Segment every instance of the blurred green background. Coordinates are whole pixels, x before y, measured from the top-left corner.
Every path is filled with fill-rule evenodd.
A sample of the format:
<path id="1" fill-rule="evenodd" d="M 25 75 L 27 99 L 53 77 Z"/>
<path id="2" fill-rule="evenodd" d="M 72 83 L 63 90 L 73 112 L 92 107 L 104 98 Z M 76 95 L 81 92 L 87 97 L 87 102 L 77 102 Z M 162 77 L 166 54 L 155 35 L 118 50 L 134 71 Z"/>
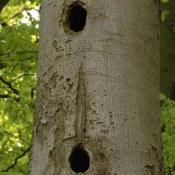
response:
<path id="1" fill-rule="evenodd" d="M 28 175 L 28 155 L 31 143 L 32 127 L 34 112 L 36 77 L 36 67 L 38 54 L 39 32 L 39 20 L 40 0 L 0 0 L 0 175 Z M 160 4 L 161 38 L 161 51 L 160 86 L 161 126 L 162 137 L 164 156 L 166 175 L 175 175 L 175 95 L 175 0 L 162 0 Z"/>

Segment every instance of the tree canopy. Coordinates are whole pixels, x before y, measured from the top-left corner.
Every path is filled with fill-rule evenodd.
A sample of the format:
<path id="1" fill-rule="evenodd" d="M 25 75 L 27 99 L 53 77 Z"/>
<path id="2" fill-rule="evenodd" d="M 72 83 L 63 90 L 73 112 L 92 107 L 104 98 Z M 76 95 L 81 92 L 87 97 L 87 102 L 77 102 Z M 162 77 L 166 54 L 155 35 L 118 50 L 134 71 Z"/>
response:
<path id="1" fill-rule="evenodd" d="M 32 124 L 34 112 L 35 91 L 36 81 L 36 66 L 38 54 L 38 43 L 39 39 L 38 35 L 39 21 L 39 8 L 40 2 L 35 0 L 28 1 L 28 0 L 11 0 L 2 8 L 3 1 L 1 1 L 0 6 L 2 10 L 0 14 L 0 85 L 0 154 L 0 174 L 6 174 L 10 175 L 12 174 L 21 175 L 28 174 L 28 153 L 30 148 L 32 128 Z"/>

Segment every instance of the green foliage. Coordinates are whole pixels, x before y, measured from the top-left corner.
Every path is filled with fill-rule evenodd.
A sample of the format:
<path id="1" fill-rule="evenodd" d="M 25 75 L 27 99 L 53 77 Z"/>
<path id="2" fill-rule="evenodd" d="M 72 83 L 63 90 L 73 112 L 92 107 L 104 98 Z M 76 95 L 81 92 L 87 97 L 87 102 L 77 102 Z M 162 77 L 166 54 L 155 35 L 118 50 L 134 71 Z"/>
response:
<path id="1" fill-rule="evenodd" d="M 175 26 L 175 1 L 173 0 L 161 0 L 160 3 L 161 1 L 160 6 L 160 17 L 162 23 L 164 23 L 162 24 L 166 26 L 166 28 L 170 29 L 168 30 L 175 34 L 174 30 Z"/>
<path id="2" fill-rule="evenodd" d="M 165 170 L 166 170 L 167 175 L 175 175 L 175 101 L 171 100 L 167 98 L 162 94 L 160 100 L 162 105 L 161 110 L 161 123 L 162 139 L 164 155 Z"/>
<path id="3" fill-rule="evenodd" d="M 0 165 L 0 175 L 28 175 L 28 154 L 31 142 L 32 125 L 34 113 L 35 92 L 36 80 L 36 66 L 38 51 L 38 39 L 39 41 L 38 33 L 39 17 L 38 13 L 39 7 L 39 1 L 17 0 L 11 0 L 3 10 L 0 17 L 0 91 Z"/>

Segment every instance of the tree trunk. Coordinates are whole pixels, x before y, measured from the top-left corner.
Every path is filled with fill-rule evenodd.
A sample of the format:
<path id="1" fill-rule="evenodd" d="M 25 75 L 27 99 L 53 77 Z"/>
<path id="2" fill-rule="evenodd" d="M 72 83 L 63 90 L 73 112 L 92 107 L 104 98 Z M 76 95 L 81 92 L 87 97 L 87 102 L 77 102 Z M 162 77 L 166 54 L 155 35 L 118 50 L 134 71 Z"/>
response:
<path id="1" fill-rule="evenodd" d="M 158 5 L 156 0 L 106 0 L 102 1 L 92 0 L 84 0 L 84 2 L 67 0 L 44 0 L 41 11 L 41 32 L 40 53 L 38 67 L 38 81 L 36 113 L 36 118 L 33 133 L 33 140 L 31 153 L 30 170 L 30 175 L 71 175 L 76 174 L 99 175 L 163 175 L 161 148 L 159 115 L 159 28 Z"/>

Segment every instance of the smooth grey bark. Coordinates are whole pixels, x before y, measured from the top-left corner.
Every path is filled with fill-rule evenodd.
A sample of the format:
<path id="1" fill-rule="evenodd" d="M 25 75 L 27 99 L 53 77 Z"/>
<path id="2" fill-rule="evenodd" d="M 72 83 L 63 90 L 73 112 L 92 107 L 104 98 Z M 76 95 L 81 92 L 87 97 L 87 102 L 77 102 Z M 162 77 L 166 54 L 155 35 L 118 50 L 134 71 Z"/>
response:
<path id="1" fill-rule="evenodd" d="M 85 28 L 80 32 L 76 32 L 70 31 L 65 21 L 66 17 L 67 11 L 72 1 L 68 0 L 44 0 L 41 12 L 41 30 L 40 53 L 38 68 L 38 85 L 37 94 L 36 117 L 33 133 L 33 138 L 30 165 L 30 175 L 70 175 L 77 174 L 72 170 L 69 159 L 71 153 L 76 145 L 81 145 L 82 148 L 87 151 L 90 159 L 90 166 L 88 170 L 78 174 L 95 175 L 162 175 L 163 171 L 159 115 L 159 26 L 158 5 L 156 1 L 152 0 L 85 0 L 80 4 L 87 9 L 87 20 Z"/>

